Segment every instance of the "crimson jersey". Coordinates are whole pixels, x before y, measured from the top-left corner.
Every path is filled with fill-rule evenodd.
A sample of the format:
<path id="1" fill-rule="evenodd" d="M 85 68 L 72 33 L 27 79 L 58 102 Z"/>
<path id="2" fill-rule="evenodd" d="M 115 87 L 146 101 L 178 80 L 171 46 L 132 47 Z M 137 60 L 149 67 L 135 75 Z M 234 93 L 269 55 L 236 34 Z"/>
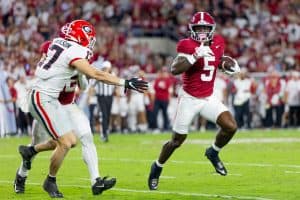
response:
<path id="1" fill-rule="evenodd" d="M 210 57 L 206 57 L 198 59 L 196 63 L 192 66 L 187 71 L 182 74 L 183 86 L 184 91 L 191 95 L 195 97 L 201 98 L 209 96 L 213 93 L 214 81 L 215 81 L 216 73 L 220 60 L 223 55 L 225 46 L 224 39 L 219 35 L 214 35 L 213 39 L 212 39 L 210 47 L 214 55 Z M 177 45 L 177 50 L 178 54 L 182 53 L 184 54 L 188 54 L 192 55 L 195 51 L 196 47 L 200 46 L 200 43 L 195 41 L 191 38 L 187 38 L 179 41 Z"/>
<path id="2" fill-rule="evenodd" d="M 78 80 L 78 76 L 76 75 L 70 78 L 72 79 L 64 86 L 63 90 L 59 93 L 59 97 L 58 98 L 59 102 L 63 105 L 72 104 L 75 98 L 75 91 L 77 84 Z M 43 54 L 47 54 L 48 49 L 51 43 L 51 41 L 45 41 L 40 47 L 39 51 Z"/>

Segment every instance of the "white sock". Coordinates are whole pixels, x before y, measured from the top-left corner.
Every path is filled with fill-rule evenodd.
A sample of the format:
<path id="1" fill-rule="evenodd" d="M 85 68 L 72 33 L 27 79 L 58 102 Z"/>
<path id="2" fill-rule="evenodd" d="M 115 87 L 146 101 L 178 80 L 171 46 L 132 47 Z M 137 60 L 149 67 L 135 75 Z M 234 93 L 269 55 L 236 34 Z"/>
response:
<path id="1" fill-rule="evenodd" d="M 87 165 L 89 172 L 92 186 L 96 181 L 96 178 L 100 177 L 98 166 L 98 158 L 97 154 L 96 147 L 93 141 L 93 137 L 92 134 L 85 134 L 84 136 L 80 138 L 82 145 L 82 155 L 84 160 Z"/>
<path id="2" fill-rule="evenodd" d="M 215 151 L 219 152 L 221 149 L 222 148 L 218 147 L 213 143 L 212 142 L 212 147 Z"/>
<path id="3" fill-rule="evenodd" d="M 28 170 L 27 169 L 23 167 L 23 162 L 21 162 L 21 166 L 19 167 L 18 174 L 19 175 L 22 177 L 27 177 L 28 175 Z"/>
<path id="4" fill-rule="evenodd" d="M 52 178 L 56 178 L 56 176 L 52 175 L 49 173 L 48 176 Z"/>
<path id="5" fill-rule="evenodd" d="M 139 124 L 138 126 L 140 131 L 145 132 L 147 129 L 147 124 Z"/>
<path id="6" fill-rule="evenodd" d="M 156 159 L 156 165 L 160 167 L 163 167 L 163 164 L 159 163 L 158 159 L 157 161 Z"/>

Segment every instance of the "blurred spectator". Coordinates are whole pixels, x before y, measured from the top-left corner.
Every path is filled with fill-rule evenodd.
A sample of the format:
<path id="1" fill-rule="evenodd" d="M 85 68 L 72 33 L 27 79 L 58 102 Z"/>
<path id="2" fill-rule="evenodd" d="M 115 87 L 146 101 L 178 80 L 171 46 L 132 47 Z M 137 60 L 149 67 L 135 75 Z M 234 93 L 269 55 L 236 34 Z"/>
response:
<path id="1" fill-rule="evenodd" d="M 10 88 L 8 86 L 8 82 L 10 83 L 10 87 L 12 88 L 13 82 L 11 78 L 7 78 L 7 76 L 3 70 L 0 70 L 0 137 L 3 137 L 7 135 L 16 133 L 16 125 L 14 108 L 13 101 L 16 99 L 13 97 L 11 97 L 11 93 L 10 90 L 16 95 L 16 92 L 13 92 L 13 89 L 8 89 Z"/>
<path id="2" fill-rule="evenodd" d="M 118 132 L 127 133 L 128 131 L 127 117 L 128 113 L 128 104 L 126 96 L 124 93 L 123 88 L 119 87 L 116 87 L 114 94 L 111 112 L 111 132 Z"/>
<path id="3" fill-rule="evenodd" d="M 170 96 L 172 93 L 172 81 L 168 72 L 168 67 L 164 67 L 160 69 L 154 82 L 155 99 L 154 104 L 154 114 L 155 124 L 155 128 L 158 128 L 157 123 L 157 119 L 158 113 L 161 109 L 162 112 L 163 118 L 163 127 L 162 127 L 165 131 L 169 129 L 169 121 L 167 111 L 170 98 Z"/>
<path id="4" fill-rule="evenodd" d="M 145 106 L 145 95 L 136 91 L 128 91 L 129 96 L 128 97 L 128 126 L 130 131 L 133 132 L 139 131 L 140 132 L 145 132 L 147 129 L 146 109 Z M 140 70 L 140 66 L 130 66 L 129 70 L 133 76 L 140 78 L 144 78 L 144 72 Z"/>
<path id="5" fill-rule="evenodd" d="M 265 86 L 267 97 L 266 113 L 265 126 L 268 127 L 281 127 L 282 125 L 282 116 L 284 111 L 283 100 L 285 84 L 283 80 L 279 76 L 278 72 L 274 71 L 275 72 L 271 72 L 267 80 L 266 81 Z"/>
<path id="6" fill-rule="evenodd" d="M 97 41 L 92 61 L 99 60 L 109 60 L 117 69 L 121 76 L 127 76 L 129 66 L 138 65 L 145 71 L 147 77 L 151 82 L 154 78 L 156 72 L 163 66 L 169 66 L 168 62 L 169 52 L 155 53 L 150 47 L 149 42 L 140 42 L 137 37 L 148 37 L 157 36 L 167 38 L 176 41 L 189 34 L 187 27 L 191 15 L 197 11 L 209 11 L 221 26 L 217 26 L 217 32 L 224 36 L 226 43 L 225 54 L 236 58 L 241 66 L 247 68 L 249 72 L 259 72 L 263 73 L 276 70 L 282 73 L 292 70 L 300 71 L 300 32 L 299 1 L 257 1 L 253 0 L 245 1 L 201 1 L 189 0 L 185 1 L 171 0 L 135 1 L 131 0 L 117 1 L 102 1 L 90 0 L 86 1 L 70 0 L 44 1 L 0 0 L 1 19 L 0 24 L 0 68 L 7 74 L 15 80 L 25 75 L 27 80 L 34 72 L 37 62 L 40 58 L 38 51 L 40 44 L 47 39 L 51 39 L 57 36 L 57 30 L 64 24 L 74 19 L 83 18 L 94 24 L 97 30 Z M 268 90 L 261 89 L 270 81 L 268 77 L 264 82 L 258 81 L 259 94 L 256 99 L 257 103 L 254 112 L 264 118 L 266 114 L 265 106 L 271 105 L 265 96 Z M 150 117 L 154 110 L 153 91 L 146 95 L 147 110 Z M 124 120 L 128 111 L 117 109 L 116 113 L 121 113 Z M 151 118 L 148 118 L 150 128 L 153 124 Z M 122 101 L 127 97 L 121 96 Z M 284 102 L 280 102 L 281 108 Z M 283 85 L 285 81 L 280 81 Z M 255 75 L 261 77 L 261 74 Z"/>
<path id="7" fill-rule="evenodd" d="M 247 70 L 246 68 L 242 68 L 240 73 L 237 78 L 233 81 L 234 87 L 234 94 L 233 105 L 235 114 L 235 118 L 237 122 L 238 127 L 241 128 L 247 128 L 247 129 L 251 128 L 251 124 L 250 103 L 250 99 L 251 95 L 255 93 L 255 85 L 253 81 L 248 77 Z"/>
<path id="8" fill-rule="evenodd" d="M 152 82 L 151 84 L 150 82 L 149 88 L 145 95 L 146 114 L 147 118 L 148 127 L 151 131 L 152 130 L 156 129 L 156 120 L 154 116 L 154 109 L 155 93 Z"/>
<path id="9" fill-rule="evenodd" d="M 31 117 L 29 113 L 24 113 L 22 109 L 23 108 L 24 100 L 25 99 L 27 98 L 28 86 L 25 76 L 23 75 L 24 76 L 20 76 L 19 80 L 15 83 L 14 88 L 15 88 L 17 93 L 16 106 L 16 119 L 18 131 L 18 134 L 21 135 L 25 133 L 29 133 L 31 132 L 30 129 L 32 122 Z"/>
<path id="10" fill-rule="evenodd" d="M 300 126 L 300 79 L 299 72 L 295 71 L 293 71 L 292 70 L 290 79 L 287 82 L 285 90 L 286 107 L 288 114 L 289 124 L 287 124 L 291 127 L 295 127 Z"/>
<path id="11" fill-rule="evenodd" d="M 16 108 L 17 94 L 18 96 L 17 91 L 14 86 L 15 84 L 15 82 L 13 78 L 9 77 L 7 79 L 7 85 L 10 93 L 11 99 L 8 99 L 5 101 L 10 102 L 13 104 L 14 110 L 13 108 L 15 114 L 16 112 Z"/>

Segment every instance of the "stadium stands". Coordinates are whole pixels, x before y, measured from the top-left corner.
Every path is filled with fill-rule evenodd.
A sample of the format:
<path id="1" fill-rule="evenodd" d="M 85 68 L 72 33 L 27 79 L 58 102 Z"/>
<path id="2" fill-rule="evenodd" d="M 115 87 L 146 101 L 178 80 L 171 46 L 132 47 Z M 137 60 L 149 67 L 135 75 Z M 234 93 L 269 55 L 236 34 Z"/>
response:
<path id="1" fill-rule="evenodd" d="M 234 0 L 214 1 L 206 0 L 202 1 L 192 0 L 185 1 L 175 0 L 90 0 L 86 1 L 74 0 L 47 0 L 43 1 L 31 0 L 12 0 L 8 1 L 0 1 L 1 18 L 0 25 L 0 68 L 4 77 L 12 77 L 15 81 L 25 76 L 30 81 L 40 56 L 39 47 L 42 42 L 54 38 L 60 26 L 74 19 L 83 18 L 93 23 L 97 29 L 97 43 L 94 54 L 93 60 L 102 59 L 111 61 L 116 72 L 124 76 L 131 74 L 132 66 L 137 65 L 146 73 L 145 77 L 153 77 L 159 68 L 169 65 L 172 55 L 158 53 L 154 53 L 147 43 L 136 43 L 130 38 L 141 37 L 162 37 L 176 41 L 188 35 L 187 25 L 191 15 L 196 11 L 205 10 L 211 12 L 217 22 L 217 32 L 223 35 L 226 40 L 226 54 L 236 58 L 242 67 L 247 68 L 249 72 L 263 72 L 264 78 L 255 80 L 258 86 L 252 97 L 251 113 L 260 113 L 257 122 L 254 126 L 266 126 L 270 127 L 277 126 L 288 126 L 288 109 L 283 109 L 286 105 L 285 96 L 291 91 L 286 91 L 285 85 L 290 79 L 289 71 L 300 71 L 300 41 L 300 10 L 298 1 L 282 1 L 270 0 L 260 1 L 252 0 L 246 1 Z M 267 114 L 274 111 L 267 110 L 274 106 L 281 106 L 282 111 L 279 117 L 284 120 L 278 124 L 272 124 L 269 119 L 265 122 Z M 278 71 L 278 79 L 277 94 L 269 83 L 274 76 L 273 71 Z M 300 87 L 296 107 L 300 107 Z M 5 107 L 4 99 L 0 99 L 0 106 Z M 277 102 L 271 100 L 273 98 L 280 98 Z M 228 93 L 232 92 L 228 83 Z M 229 84 L 232 80 L 225 78 Z M 265 86 L 271 90 L 264 90 Z M 260 102 L 260 108 L 256 103 Z M 174 88 L 178 87 L 174 83 Z M 266 99 L 261 94 L 265 94 Z"/>

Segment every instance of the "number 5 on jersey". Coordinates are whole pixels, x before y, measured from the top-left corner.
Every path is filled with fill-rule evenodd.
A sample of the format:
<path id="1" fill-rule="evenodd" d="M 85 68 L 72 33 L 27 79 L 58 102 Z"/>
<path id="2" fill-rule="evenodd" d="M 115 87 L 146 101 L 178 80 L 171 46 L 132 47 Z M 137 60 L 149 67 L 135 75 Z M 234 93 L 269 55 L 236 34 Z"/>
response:
<path id="1" fill-rule="evenodd" d="M 204 63 L 203 71 L 204 69 L 204 71 L 208 71 L 210 73 L 208 74 L 201 74 L 200 79 L 203 81 L 207 81 L 207 82 L 212 80 L 213 79 L 213 75 L 215 70 L 215 67 L 212 63 L 210 66 L 209 62 L 213 62 L 215 61 L 215 57 L 213 56 L 209 57 L 203 57 Z"/>

